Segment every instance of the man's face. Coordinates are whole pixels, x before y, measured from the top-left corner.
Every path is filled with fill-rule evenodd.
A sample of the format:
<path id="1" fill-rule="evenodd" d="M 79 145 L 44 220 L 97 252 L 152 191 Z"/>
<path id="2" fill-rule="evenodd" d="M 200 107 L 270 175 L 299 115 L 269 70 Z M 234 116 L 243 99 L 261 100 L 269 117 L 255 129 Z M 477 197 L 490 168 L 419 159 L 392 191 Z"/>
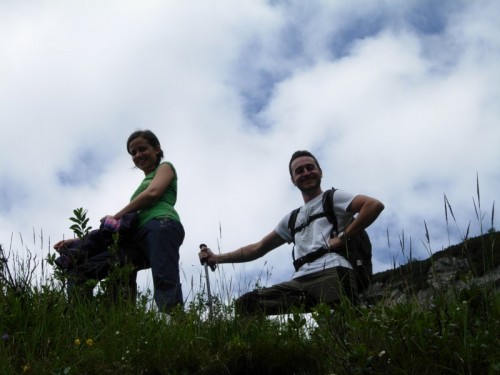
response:
<path id="1" fill-rule="evenodd" d="M 292 181 L 301 191 L 306 192 L 314 191 L 320 187 L 322 175 L 322 171 L 318 167 L 313 158 L 309 156 L 302 156 L 297 158 L 291 163 Z"/>

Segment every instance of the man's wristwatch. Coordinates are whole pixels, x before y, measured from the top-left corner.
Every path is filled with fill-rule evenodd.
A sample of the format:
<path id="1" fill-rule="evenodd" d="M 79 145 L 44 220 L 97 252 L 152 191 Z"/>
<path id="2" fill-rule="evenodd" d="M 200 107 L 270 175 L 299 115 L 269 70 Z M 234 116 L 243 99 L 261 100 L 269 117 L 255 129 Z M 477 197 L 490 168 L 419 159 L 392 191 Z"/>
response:
<path id="1" fill-rule="evenodd" d="M 345 231 L 341 231 L 343 232 L 338 233 L 337 238 L 338 238 L 343 241 L 347 240 L 346 239 L 346 236 Z"/>

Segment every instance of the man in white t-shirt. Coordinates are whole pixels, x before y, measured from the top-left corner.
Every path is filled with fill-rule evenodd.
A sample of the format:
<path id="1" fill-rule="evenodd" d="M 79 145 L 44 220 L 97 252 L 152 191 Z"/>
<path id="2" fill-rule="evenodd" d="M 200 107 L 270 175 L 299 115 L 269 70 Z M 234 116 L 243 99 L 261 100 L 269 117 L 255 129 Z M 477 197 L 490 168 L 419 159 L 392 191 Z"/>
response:
<path id="1" fill-rule="evenodd" d="M 331 237 L 332 225 L 324 216 L 306 223 L 310 217 L 323 212 L 322 199 L 323 192 L 321 188 L 322 171 L 316 158 L 309 151 L 297 151 L 292 155 L 289 166 L 292 183 L 301 191 L 304 202 L 298 213 L 295 226 L 303 225 L 303 229 L 295 234 L 295 257 L 300 258 L 321 248 L 328 248 L 328 252 L 313 261 L 302 265 L 291 280 L 244 294 L 235 303 L 236 312 L 242 314 L 262 313 L 272 315 L 289 312 L 293 306 L 309 310 L 321 302 L 333 307 L 339 303 L 343 296 L 355 302 L 357 294 L 356 277 L 348 260 L 336 252 L 342 249 L 349 238 L 369 226 L 378 216 L 385 207 L 380 201 L 369 196 L 353 194 L 340 190 L 335 191 L 334 212 L 338 221 L 339 235 Z M 226 253 L 216 254 L 206 247 L 199 253 L 200 260 L 212 266 L 223 263 L 240 263 L 254 260 L 284 244 L 293 242 L 292 234 L 288 226 L 291 212 L 282 219 L 274 230 L 257 242 Z"/>

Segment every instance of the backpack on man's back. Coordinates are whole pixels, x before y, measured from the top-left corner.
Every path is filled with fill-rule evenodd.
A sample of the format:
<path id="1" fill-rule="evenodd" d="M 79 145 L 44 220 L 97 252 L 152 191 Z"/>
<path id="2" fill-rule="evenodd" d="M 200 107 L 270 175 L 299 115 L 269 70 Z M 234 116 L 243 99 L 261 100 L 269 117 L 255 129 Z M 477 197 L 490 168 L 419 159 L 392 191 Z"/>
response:
<path id="1" fill-rule="evenodd" d="M 345 246 L 336 252 L 347 259 L 351 265 L 356 275 L 357 280 L 358 292 L 361 292 L 369 286 L 372 274 L 372 248 L 370 239 L 365 229 L 355 234 L 348 239 Z M 303 229 L 313 221 L 321 217 L 326 217 L 333 226 L 332 230 L 331 237 L 337 236 L 339 233 L 337 219 L 333 209 L 333 197 L 336 189 L 332 188 L 324 192 L 322 197 L 323 213 L 313 215 L 307 219 L 306 223 L 298 227 L 294 227 L 300 208 L 293 210 L 288 223 L 288 227 L 295 243 L 295 233 Z M 318 250 L 298 259 L 294 259 L 294 265 L 297 271 L 303 264 L 312 262 L 332 250 L 325 247 Z"/>

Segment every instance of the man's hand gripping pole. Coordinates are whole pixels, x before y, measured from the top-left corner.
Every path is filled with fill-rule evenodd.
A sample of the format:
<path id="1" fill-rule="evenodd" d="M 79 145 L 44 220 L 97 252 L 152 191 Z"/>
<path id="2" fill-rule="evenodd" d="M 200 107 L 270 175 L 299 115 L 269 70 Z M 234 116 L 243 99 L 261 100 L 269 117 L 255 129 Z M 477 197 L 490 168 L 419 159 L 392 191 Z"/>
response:
<path id="1" fill-rule="evenodd" d="M 208 267 L 208 261 L 206 260 L 200 260 L 203 266 L 204 264 L 206 280 L 207 290 L 208 303 L 207 304 L 209 308 L 209 316 L 211 319 L 212 313 L 212 299 L 210 285 Z M 206 252 L 208 247 L 204 244 L 200 244 L 200 249 L 202 252 Z M 213 272 L 216 268 L 216 265 L 215 264 L 210 266 Z"/>
<path id="2" fill-rule="evenodd" d="M 202 252 L 206 252 L 207 250 L 208 249 L 206 244 L 200 244 L 199 247 Z M 206 269 L 208 265 L 208 261 L 206 260 L 200 260 L 201 264 L 205 266 Z M 214 271 L 215 271 L 216 267 L 216 265 L 214 264 L 212 265 L 210 265 L 211 270 Z"/>

